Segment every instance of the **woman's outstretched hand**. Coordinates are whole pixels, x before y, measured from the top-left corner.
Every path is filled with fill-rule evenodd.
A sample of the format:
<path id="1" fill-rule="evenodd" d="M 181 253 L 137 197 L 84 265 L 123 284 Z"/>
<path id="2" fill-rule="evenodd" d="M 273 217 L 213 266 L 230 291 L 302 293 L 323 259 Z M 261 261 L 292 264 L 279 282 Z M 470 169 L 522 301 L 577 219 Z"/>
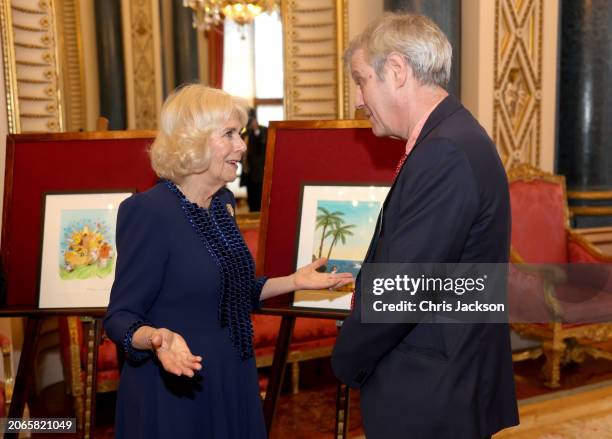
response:
<path id="1" fill-rule="evenodd" d="M 165 328 L 158 328 L 151 333 L 150 338 L 151 349 L 155 352 L 164 369 L 168 372 L 178 376 L 184 375 L 188 377 L 193 377 L 196 371 L 202 368 L 201 362 L 203 357 L 193 355 L 190 350 L 186 342 L 182 336 Z"/>
<path id="2" fill-rule="evenodd" d="M 309 264 L 298 269 L 293 275 L 295 286 L 295 290 L 306 289 L 321 289 L 328 288 L 330 289 L 339 288 L 354 281 L 353 277 L 351 273 L 322 273 L 317 271 L 318 268 L 324 266 L 327 262 L 327 258 L 320 258 Z"/>

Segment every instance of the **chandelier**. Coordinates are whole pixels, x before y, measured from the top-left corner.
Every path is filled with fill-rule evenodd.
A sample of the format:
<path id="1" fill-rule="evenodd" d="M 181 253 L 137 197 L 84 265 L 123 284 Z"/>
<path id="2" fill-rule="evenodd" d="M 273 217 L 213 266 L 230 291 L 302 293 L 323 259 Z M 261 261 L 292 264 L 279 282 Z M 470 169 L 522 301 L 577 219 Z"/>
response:
<path id="1" fill-rule="evenodd" d="M 193 26 L 199 30 L 208 30 L 212 27 L 222 22 L 224 18 L 228 18 L 241 25 L 250 23 L 259 15 L 264 12 L 269 13 L 277 8 L 276 0 L 236 0 L 232 1 L 228 0 L 183 0 L 183 6 L 193 9 Z"/>

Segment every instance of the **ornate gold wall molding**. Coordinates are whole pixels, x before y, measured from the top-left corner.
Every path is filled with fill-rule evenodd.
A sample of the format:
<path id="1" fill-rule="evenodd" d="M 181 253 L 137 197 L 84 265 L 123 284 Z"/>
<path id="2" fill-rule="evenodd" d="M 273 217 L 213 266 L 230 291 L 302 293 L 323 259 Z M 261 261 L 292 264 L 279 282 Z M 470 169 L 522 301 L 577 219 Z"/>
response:
<path id="1" fill-rule="evenodd" d="M 61 89 L 63 93 L 65 127 L 66 131 L 73 131 L 86 130 L 87 108 L 85 96 L 84 58 L 80 14 L 80 0 L 55 0 L 58 29 L 58 51 L 61 62 Z"/>
<path id="2" fill-rule="evenodd" d="M 161 74 L 160 51 L 160 41 L 154 36 L 159 33 L 159 24 L 155 26 L 155 20 L 159 20 L 159 14 L 156 8 L 158 3 L 154 0 L 123 0 L 124 10 L 129 12 L 124 20 L 124 43 L 126 62 L 126 85 L 128 104 L 128 129 L 155 129 L 157 125 L 159 101 L 161 97 L 158 89 L 160 85 Z"/>
<path id="3" fill-rule="evenodd" d="M 496 0 L 495 11 L 494 87 L 493 135 L 504 165 L 509 169 L 514 163 L 524 162 L 539 167 L 541 162 L 542 90 L 542 68 L 543 10 L 543 0 Z"/>
<path id="4" fill-rule="evenodd" d="M 347 9 L 346 0 L 288 0 L 282 2 L 282 12 L 285 49 L 285 110 L 287 119 L 341 119 L 348 116 L 348 79 L 343 69 L 341 59 L 347 39 Z"/>
<path id="5" fill-rule="evenodd" d="M 57 42 L 57 25 L 53 0 L 2 0 L 0 11 L 0 21 L 2 25 L 3 64 L 6 81 L 7 103 L 7 111 L 9 123 L 9 131 L 13 133 L 28 131 L 62 131 L 64 124 L 62 114 L 63 104 L 61 100 Z"/>
<path id="6" fill-rule="evenodd" d="M 0 11 L 0 27 L 2 47 L 3 63 L 7 109 L 8 129 L 10 133 L 16 133 L 20 132 L 19 108 L 19 103 L 17 93 L 17 78 L 12 27 L 12 22 L 10 2 L 6 0 L 2 0 Z"/>

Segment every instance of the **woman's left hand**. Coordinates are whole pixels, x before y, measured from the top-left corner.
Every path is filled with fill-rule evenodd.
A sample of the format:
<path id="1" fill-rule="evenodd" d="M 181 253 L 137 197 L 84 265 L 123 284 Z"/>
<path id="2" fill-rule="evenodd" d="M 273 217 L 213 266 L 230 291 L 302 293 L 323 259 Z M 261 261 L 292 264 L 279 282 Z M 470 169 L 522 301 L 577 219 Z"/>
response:
<path id="1" fill-rule="evenodd" d="M 322 273 L 315 270 L 320 267 L 324 266 L 327 262 L 327 258 L 320 258 L 310 264 L 300 268 L 293 274 L 293 278 L 295 286 L 295 290 L 308 289 L 321 289 L 328 288 L 330 289 L 339 288 L 354 281 L 353 277 L 351 273 Z"/>

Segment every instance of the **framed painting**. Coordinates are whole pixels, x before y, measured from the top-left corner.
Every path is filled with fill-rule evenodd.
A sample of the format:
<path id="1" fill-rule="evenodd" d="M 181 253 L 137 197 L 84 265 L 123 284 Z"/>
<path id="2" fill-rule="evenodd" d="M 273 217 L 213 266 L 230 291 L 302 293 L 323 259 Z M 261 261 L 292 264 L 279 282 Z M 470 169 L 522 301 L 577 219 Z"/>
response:
<path id="1" fill-rule="evenodd" d="M 121 202 L 132 195 L 134 191 L 115 191 L 109 192 L 65 193 L 44 193 L 41 255 L 38 300 L 38 309 L 61 308 L 98 308 L 107 306 L 114 277 L 117 254 L 115 238 L 118 208 Z"/>
<path id="2" fill-rule="evenodd" d="M 296 263 L 296 269 L 322 257 L 328 258 L 321 271 L 330 272 L 351 272 L 355 278 L 360 269 L 374 231 L 380 210 L 390 187 L 379 185 L 303 185 L 302 191 Z M 293 306 L 300 307 L 350 310 L 353 283 L 338 290 L 301 290 L 294 293 Z"/>
<path id="3" fill-rule="evenodd" d="M 15 134 L 7 136 L 5 182 L 4 187 L 1 254 L 7 288 L 6 301 L 0 303 L 0 308 L 5 311 L 13 309 L 31 311 L 38 311 L 40 283 L 43 203 L 46 194 L 101 192 L 131 192 L 127 188 L 142 192 L 155 185 L 158 179 L 151 167 L 147 150 L 157 134 L 153 131 L 135 131 L 125 131 Z M 71 308 L 70 313 L 79 314 L 78 309 Z M 92 313 L 92 308 L 85 308 L 83 313 Z M 96 312 L 102 312 L 105 308 L 99 308 Z"/>
<path id="4" fill-rule="evenodd" d="M 256 265 L 258 274 L 270 277 L 285 276 L 293 272 L 297 265 L 311 262 L 313 256 L 328 256 L 333 236 L 325 238 L 321 249 L 322 228 L 316 229 L 318 207 L 335 209 L 333 202 L 363 203 L 369 199 L 369 187 L 388 187 L 392 184 L 397 163 L 405 152 L 405 141 L 373 136 L 369 121 L 357 120 L 339 120 L 335 121 L 294 121 L 272 122 L 269 128 Z M 323 300 L 306 296 L 304 292 L 276 297 L 266 302 L 263 307 L 269 311 L 298 309 L 320 315 L 345 314 L 350 302 L 350 291 L 343 291 L 334 303 L 328 297 Z M 364 256 L 372 234 L 364 227 L 359 227 L 359 235 L 363 237 L 360 251 L 344 256 L 344 251 L 355 239 L 356 227 L 349 227 L 345 233 L 345 245 L 339 235 L 331 249 L 330 260 L 360 261 Z M 375 225 L 379 207 L 372 206 L 368 215 Z M 342 264 L 331 264 L 327 269 L 343 270 L 349 262 Z M 345 198 L 329 194 L 345 187 Z M 376 201 L 384 199 L 383 189 L 377 189 Z M 352 271 L 356 274 L 358 262 L 353 262 Z M 356 214 L 345 211 L 346 220 Z"/>

